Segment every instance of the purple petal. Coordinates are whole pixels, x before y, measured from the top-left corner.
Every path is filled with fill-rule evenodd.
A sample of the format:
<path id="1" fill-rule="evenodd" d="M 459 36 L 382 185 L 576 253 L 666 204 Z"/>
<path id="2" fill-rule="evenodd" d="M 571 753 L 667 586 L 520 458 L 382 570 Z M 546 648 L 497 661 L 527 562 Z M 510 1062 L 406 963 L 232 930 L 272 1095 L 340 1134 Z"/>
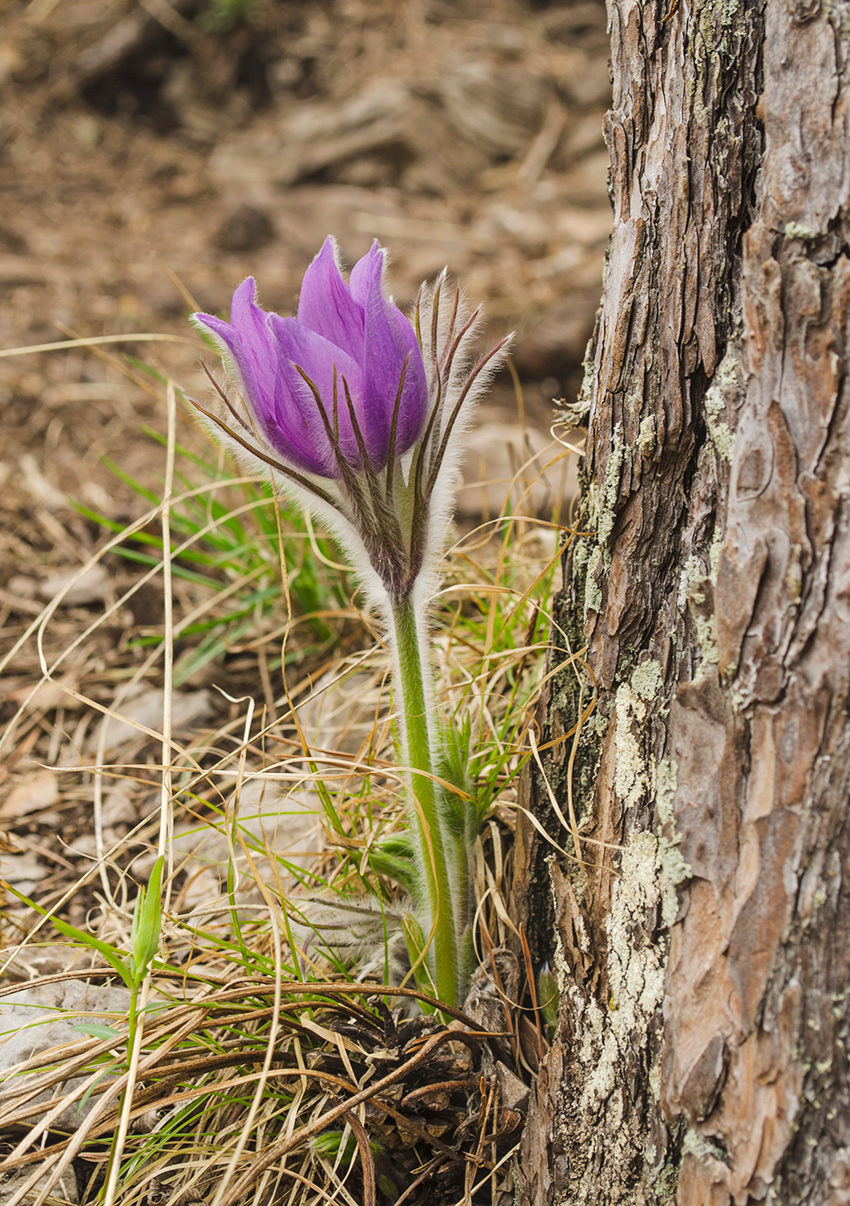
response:
<path id="1" fill-rule="evenodd" d="M 292 318 L 282 319 L 275 315 L 272 320 L 290 397 L 297 399 L 301 412 L 311 417 L 321 436 L 317 437 L 316 455 L 320 453 L 330 467 L 336 466 L 336 462 L 321 416 L 317 416 L 315 396 L 297 370 L 301 369 L 315 387 L 330 425 L 334 425 L 334 395 L 335 391 L 340 446 L 347 462 L 355 467 L 360 467 L 361 459 L 345 394 L 345 382 L 367 446 L 371 452 L 362 401 L 362 371 L 357 362 L 329 341 Z M 338 476 L 338 469 L 334 469 L 333 475 Z"/>
<path id="2" fill-rule="evenodd" d="M 269 314 L 260 308 L 255 301 L 256 292 L 254 280 L 250 277 L 235 291 L 231 305 L 231 324 L 238 334 L 242 361 L 245 367 L 240 362 L 240 355 L 236 356 L 242 375 L 254 401 L 262 405 L 268 400 L 274 399 L 276 392 L 277 360 L 276 351 L 269 324 Z"/>
<path id="3" fill-rule="evenodd" d="M 195 320 L 209 329 L 230 354 L 242 388 L 252 403 L 262 404 L 264 398 L 274 394 L 275 353 L 267 323 L 268 315 L 255 304 L 255 281 L 250 277 L 235 291 L 231 305 L 232 325 L 207 314 L 195 314 Z"/>
<path id="4" fill-rule="evenodd" d="M 382 293 L 382 278 L 386 260 L 386 251 L 381 247 L 376 239 L 369 250 L 353 267 L 350 274 L 350 287 L 353 298 L 364 309 L 375 292 Z"/>
<path id="5" fill-rule="evenodd" d="M 238 335 L 228 323 L 214 316 L 203 313 L 196 313 L 191 316 L 192 322 L 199 327 L 205 327 L 212 333 L 223 352 L 227 353 L 235 360 L 236 351 L 239 347 Z"/>
<path id="6" fill-rule="evenodd" d="M 256 305 L 254 280 L 249 277 L 234 293 L 231 309 L 232 325 L 206 314 L 195 315 L 195 322 L 208 328 L 230 354 L 241 394 L 269 444 L 282 459 L 299 469 L 325 476 L 337 476 L 338 472 L 323 426 L 313 404 L 307 405 L 303 396 L 303 382 L 299 379 L 293 389 L 292 366 L 281 360 L 280 351 L 270 325 L 271 316 Z"/>
<path id="7" fill-rule="evenodd" d="M 376 470 L 386 466 L 396 397 L 404 373 L 395 444 L 396 456 L 407 451 L 420 436 L 428 414 L 428 388 L 423 361 L 412 325 L 383 294 L 385 253 L 376 240 L 352 271 L 349 286 L 340 275 L 334 242 L 330 237 L 304 275 L 297 319 L 268 314 L 257 305 L 253 278 L 248 278 L 233 294 L 230 324 L 209 315 L 197 314 L 194 320 L 213 334 L 232 362 L 245 401 L 274 452 L 294 467 L 326 477 L 339 477 L 339 469 L 325 423 L 334 424 L 334 396 L 341 453 L 353 468 L 361 468 L 362 459 L 346 395 L 346 386 L 368 456 Z M 314 386 L 319 402 L 302 375 L 299 368 Z"/>
<path id="8" fill-rule="evenodd" d="M 428 407 L 428 386 L 420 348 L 411 322 L 383 295 L 381 277 L 384 253 L 373 254 L 377 245 L 357 266 L 365 265 L 357 283 L 358 290 L 368 285 L 369 293 L 364 299 L 366 318 L 363 355 L 364 403 L 369 415 L 369 426 L 375 441 L 375 453 L 369 445 L 370 454 L 375 455 L 380 447 L 379 464 L 387 460 L 394 405 L 406 361 L 407 365 L 398 416 L 395 450 L 397 456 L 410 448 L 422 432 L 426 420 Z"/>
<path id="9" fill-rule="evenodd" d="M 359 357 L 362 351 L 364 322 L 362 309 L 353 299 L 348 285 L 341 276 L 336 257 L 336 244 L 329 236 L 321 251 L 308 268 L 302 283 L 297 314 L 298 321 L 319 334 L 352 356 Z"/>

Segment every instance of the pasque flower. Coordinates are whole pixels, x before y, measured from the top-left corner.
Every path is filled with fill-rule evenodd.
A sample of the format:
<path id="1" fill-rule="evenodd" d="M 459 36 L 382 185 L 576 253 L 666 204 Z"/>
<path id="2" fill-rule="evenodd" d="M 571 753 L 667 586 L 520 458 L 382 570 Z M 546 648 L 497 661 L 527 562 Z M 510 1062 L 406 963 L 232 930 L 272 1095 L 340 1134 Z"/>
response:
<path id="1" fill-rule="evenodd" d="M 386 295 L 383 281 L 386 253 L 376 242 L 354 267 L 347 283 L 339 270 L 335 241 L 329 237 L 304 276 L 296 318 L 283 318 L 258 307 L 253 278 L 248 278 L 233 294 L 230 323 L 206 314 L 194 314 L 194 322 L 218 341 L 237 392 L 215 385 L 226 410 L 217 414 L 195 404 L 222 437 L 238 452 L 272 469 L 281 486 L 322 517 L 341 540 L 371 594 L 379 583 L 395 598 L 408 596 L 440 554 L 444 527 L 451 511 L 459 445 L 450 438 L 465 422 L 464 416 L 495 364 L 506 340 L 472 366 L 468 350 L 480 311 L 464 316 L 458 291 L 447 297 L 444 274 L 432 288 L 422 287 L 412 323 Z"/>
<path id="2" fill-rule="evenodd" d="M 296 319 L 266 313 L 256 304 L 254 279 L 248 278 L 234 293 L 230 324 L 208 315 L 195 315 L 196 321 L 207 327 L 226 347 L 243 393 L 264 438 L 282 460 L 296 469 L 325 478 L 340 479 L 348 466 L 359 471 L 367 459 L 374 470 L 383 469 L 391 455 L 404 454 L 419 437 L 427 419 L 428 389 L 423 361 L 414 330 L 406 317 L 384 296 L 382 282 L 384 254 L 377 244 L 355 265 L 347 284 L 338 269 L 333 241 L 329 238 L 304 275 Z"/>
<path id="3" fill-rule="evenodd" d="M 401 746 L 412 798 L 411 819 L 418 876 L 417 913 L 407 931 L 411 957 L 421 982 L 433 985 L 443 1000 L 455 1005 L 462 994 L 464 935 L 468 922 L 470 821 L 436 787 L 443 766 L 431 695 L 426 612 L 452 506 L 464 428 L 473 402 L 495 369 L 507 339 L 475 361 L 470 353 L 480 310 L 467 314 L 459 291 L 447 289 L 445 273 L 420 290 L 411 323 L 393 303 L 384 290 L 385 252 L 376 242 L 344 280 L 339 268 L 335 243 L 330 237 L 305 273 L 296 318 L 282 318 L 258 307 L 253 279 L 246 280 L 233 295 L 230 323 L 206 314 L 195 314 L 194 323 L 217 340 L 236 390 L 215 384 L 222 407 L 216 412 L 194 403 L 216 432 L 241 457 L 271 474 L 282 488 L 328 523 L 387 622 L 394 656 L 394 687 L 399 709 Z"/>

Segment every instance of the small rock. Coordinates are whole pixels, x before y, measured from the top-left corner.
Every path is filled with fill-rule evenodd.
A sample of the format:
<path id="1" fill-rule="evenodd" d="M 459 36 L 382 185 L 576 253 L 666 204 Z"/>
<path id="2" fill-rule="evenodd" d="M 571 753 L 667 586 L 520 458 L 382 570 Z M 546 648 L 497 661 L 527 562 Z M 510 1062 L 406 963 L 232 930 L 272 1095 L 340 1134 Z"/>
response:
<path id="1" fill-rule="evenodd" d="M 7 581 L 5 590 L 8 594 L 20 599 L 33 599 L 37 593 L 38 587 L 36 580 L 28 576 L 18 574 L 10 577 Z"/>
<path id="2" fill-rule="evenodd" d="M 75 1170 L 71 1167 L 64 1170 L 57 1182 L 53 1182 L 53 1175 L 49 1170 L 36 1181 L 27 1194 L 26 1201 L 34 1201 L 41 1191 L 49 1188 L 48 1201 L 56 1206 L 76 1206 L 79 1202 L 79 1193 Z M 4 1206 L 15 1199 L 16 1194 L 32 1175 L 34 1170 L 32 1166 L 26 1167 L 4 1174 L 0 1188 L 0 1206 Z"/>
<path id="3" fill-rule="evenodd" d="M 271 243 L 275 238 L 275 229 L 268 214 L 263 210 L 248 204 L 242 204 L 225 219 L 214 236 L 214 243 L 220 249 L 232 252 L 248 252 L 257 250 Z"/>
<path id="4" fill-rule="evenodd" d="M 129 990 L 122 987 L 94 987 L 84 980 L 70 980 L 61 983 L 33 984 L 0 999 L 0 1080 L 25 1088 L 27 1077 L 14 1077 L 13 1068 L 43 1052 L 57 1052 L 50 1062 L 59 1062 L 61 1046 L 79 1042 L 82 1036 L 78 1028 L 87 1023 L 110 1024 L 112 1014 L 120 1024 L 126 1017 L 129 1005 Z M 100 1100 L 95 1095 L 83 1106 L 76 1101 L 61 1112 L 54 1122 L 56 1130 L 77 1131 L 82 1117 Z M 44 1103 L 45 1110 L 54 1104 L 56 1091 L 55 1086 L 36 1096 L 28 1105 Z M 74 1078 L 64 1084 L 62 1088 L 66 1093 L 80 1083 L 82 1078 Z M 13 1107 L 7 1103 L 5 1110 L 7 1119 L 13 1114 Z"/>
<path id="5" fill-rule="evenodd" d="M 34 688 L 29 680 L 20 687 L 9 693 L 8 699 L 18 705 L 26 703 L 27 709 L 30 714 L 37 711 L 50 712 L 62 706 L 67 710 L 75 711 L 80 709 L 82 705 L 63 685 L 76 686 L 72 676 L 67 674 L 59 680 L 43 681 Z"/>
<path id="6" fill-rule="evenodd" d="M 119 826 L 133 826 L 139 821 L 139 811 L 136 803 L 137 795 L 137 788 L 129 783 L 121 782 L 108 792 L 104 801 L 102 811 L 102 822 L 105 827 L 114 829 Z"/>
<path id="7" fill-rule="evenodd" d="M 48 481 L 37 464 L 34 456 L 30 453 L 23 453 L 18 459 L 18 479 L 26 492 L 30 495 L 33 500 L 42 505 L 59 510 L 67 509 L 69 504 L 66 496 Z M 2 273 L 0 273 L 0 283 L 2 283 Z"/>
<path id="8" fill-rule="evenodd" d="M 315 750 L 329 750 L 356 756 L 375 739 L 381 719 L 380 702 L 380 686 L 372 672 L 357 671 L 340 677 L 338 672 L 330 672 L 317 681 L 313 694 L 299 708 L 299 722 L 309 747 Z"/>
<path id="9" fill-rule="evenodd" d="M 62 943 L 48 943 L 41 945 L 37 943 L 27 943 L 20 946 L 13 956 L 11 949 L 3 953 L 11 960 L 5 973 L 11 981 L 25 981 L 67 972 L 84 957 L 79 947 L 71 947 Z"/>
<path id="10" fill-rule="evenodd" d="M 93 859 L 97 858 L 98 852 L 97 840 L 93 833 L 82 833 L 77 836 L 72 843 L 69 843 L 68 848 L 69 853 L 73 855 L 81 855 L 87 858 Z"/>
<path id="11" fill-rule="evenodd" d="M 323 815 L 319 799 L 307 793 L 302 796 L 280 794 L 275 786 L 253 778 L 242 786 L 236 809 L 235 858 L 237 900 L 242 904 L 252 900 L 256 891 L 254 867 L 262 877 L 267 855 L 277 881 L 286 883 L 288 879 L 285 864 L 308 867 L 323 847 Z M 216 907 L 226 886 L 231 847 L 227 834 L 213 824 L 194 824 L 177 827 L 173 841 L 175 863 L 186 875 L 186 884 L 181 893 L 178 906 L 181 912 Z M 142 878 L 149 873 L 156 855 L 150 852 L 134 860 L 133 875 Z M 243 851 L 242 842 L 247 847 L 250 857 Z"/>

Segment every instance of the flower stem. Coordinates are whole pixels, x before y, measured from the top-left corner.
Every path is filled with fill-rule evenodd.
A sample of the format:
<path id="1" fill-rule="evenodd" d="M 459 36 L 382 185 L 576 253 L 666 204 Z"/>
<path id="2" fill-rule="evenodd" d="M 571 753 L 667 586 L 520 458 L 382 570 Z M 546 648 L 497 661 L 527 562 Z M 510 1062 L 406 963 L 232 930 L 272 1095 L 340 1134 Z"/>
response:
<path id="1" fill-rule="evenodd" d="M 424 896 L 425 914 L 421 919 L 426 937 L 432 932 L 432 957 L 428 964 L 433 970 L 437 995 L 447 1004 L 457 1007 L 459 1003 L 460 954 L 454 895 L 448 857 L 453 844 L 450 836 L 445 833 L 437 785 L 434 780 L 435 760 L 428 714 L 430 695 L 426 687 L 429 666 L 423 655 L 416 609 L 410 598 L 392 601 L 390 609 L 396 657 L 396 694 L 401 703 L 403 756 L 410 771 L 410 785 L 414 800 L 412 828 L 416 836 Z"/>

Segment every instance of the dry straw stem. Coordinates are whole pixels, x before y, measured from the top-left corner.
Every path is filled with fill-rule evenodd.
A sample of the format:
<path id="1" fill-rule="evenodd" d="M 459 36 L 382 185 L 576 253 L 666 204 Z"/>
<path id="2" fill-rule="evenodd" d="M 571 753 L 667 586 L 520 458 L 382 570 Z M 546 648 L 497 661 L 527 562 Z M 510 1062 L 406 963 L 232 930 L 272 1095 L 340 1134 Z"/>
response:
<path id="1" fill-rule="evenodd" d="M 226 835 L 229 863 L 245 865 L 257 897 L 241 907 L 250 964 L 239 961 L 226 897 L 199 930 L 184 905 L 180 863 L 168 864 L 163 954 L 186 958 L 182 972 L 158 966 L 150 980 L 157 1009 L 147 1014 L 127 1067 L 123 1061 L 130 1035 L 125 1020 L 111 1018 L 115 1039 L 86 1039 L 29 1060 L 0 1092 L 0 1120 L 21 1136 L 5 1169 L 27 1173 L 9 1202 L 46 1202 L 53 1184 L 73 1160 L 103 1170 L 110 1135 L 124 1148 L 124 1160 L 114 1160 L 101 1200 L 141 1205 L 155 1178 L 190 1189 L 219 1206 L 239 1206 L 288 1183 L 316 1202 L 369 1197 L 372 1159 L 358 1126 L 369 1132 L 372 1109 L 394 1126 L 407 1125 L 433 1171 L 470 1159 L 467 1198 L 506 1165 L 485 1136 L 498 1107 L 489 1087 L 480 1101 L 480 1126 L 456 1151 L 379 1094 L 382 1086 L 403 1085 L 411 1104 L 428 1100 L 416 1079 L 445 1042 L 478 1042 L 455 1029 L 430 1036 L 386 1075 L 365 1083 L 355 1064 L 369 1053 L 350 1032 L 352 1022 L 374 1030 L 375 1014 L 361 1002 L 369 995 L 397 1001 L 424 999 L 411 989 L 335 982 L 319 952 L 302 950 L 282 903 L 291 886 L 275 855 L 239 832 L 238 800 L 247 785 L 259 781 L 272 793 L 324 792 L 340 824 L 326 818 L 326 846 L 311 869 L 312 882 L 331 893 L 361 891 L 373 849 L 398 822 L 403 769 L 393 763 L 389 708 L 376 695 L 371 728 L 354 754 L 315 745 L 303 713 L 352 672 L 368 671 L 380 686 L 386 655 L 354 642 L 373 639 L 355 603 L 316 610 L 332 626 L 345 620 L 348 635 L 314 651 L 304 648 L 305 620 L 291 613 L 283 530 L 277 539 L 285 617 L 271 619 L 232 649 L 240 674 L 223 677 L 221 715 L 198 733 L 176 736 L 169 715 L 174 667 L 187 630 L 220 614 L 251 576 L 220 583 L 214 591 L 182 585 L 174 570 L 230 519 L 246 522 L 266 500 L 238 497 L 184 538 L 174 521 L 181 508 L 198 500 L 224 499 L 253 481 L 247 475 L 176 490 L 176 388 L 167 386 L 164 401 L 168 418 L 162 499 L 91 555 L 78 573 L 107 559 L 128 538 L 158 525 L 162 553 L 97 614 L 61 609 L 61 595 L 25 620 L 3 669 L 16 665 L 32 682 L 1 741 L 59 774 L 62 795 L 95 804 L 95 858 L 72 883 L 69 874 L 49 896 L 58 915 L 93 878 L 100 883 L 92 919 L 129 934 L 132 859 L 145 849 L 173 854 L 169 834 L 174 810 Z M 546 585 L 559 553 L 541 562 L 526 548 L 525 535 L 548 525 L 504 514 L 461 540 L 447 556 L 447 585 L 436 602 L 432 643 L 439 665 L 438 702 L 445 713 L 472 724 L 472 748 L 485 768 L 490 812 L 473 851 L 476 947 L 482 962 L 516 930 L 507 909 L 510 818 L 517 767 L 548 748 L 534 740 L 533 715 L 548 638 L 533 636 L 547 622 Z M 161 584 L 167 604 L 157 647 L 130 658 L 113 638 L 105 671 L 93 644 L 107 625 L 120 626 L 128 603 L 149 583 Z M 153 681 L 163 689 L 166 709 L 158 726 L 135 722 L 137 738 L 116 766 L 107 761 L 105 729 L 89 734 L 100 718 L 120 718 L 132 691 Z M 141 820 L 125 837 L 109 844 L 102 815 L 106 784 L 136 784 Z M 360 1155 L 355 1189 L 354 1162 L 314 1160 L 308 1140 L 332 1125 L 349 1127 Z M 61 713 L 39 710 L 37 689 L 54 684 L 80 711 L 75 733 L 66 734 Z M 57 1140 L 51 1125 L 91 1088 L 90 1105 L 75 1136 Z M 314 560 L 328 576 L 338 572 L 312 527 L 306 529 Z M 78 966 L 64 978 L 98 981 L 111 970 Z M 31 917 L 23 946 L 45 933 L 50 921 Z M 151 1136 L 135 1132 L 139 1120 L 156 1110 L 160 1121 Z M 315 983 L 290 978 L 287 961 L 320 977 Z M 527 467 L 522 465 L 515 497 L 528 496 Z M 195 1107 L 199 1112 L 184 1133 L 174 1121 Z M 583 674 L 582 652 L 569 655 L 573 672 Z M 47 1109 L 33 1100 L 44 1089 L 55 1097 Z M 281 681 L 268 666 L 286 653 Z M 420 1178 L 418 1172 L 401 1191 L 409 1201 Z M 339 1070 L 309 1064 L 333 1055 Z M 59 350 L 95 342 L 76 339 L 55 345 Z M 475 1031 L 473 1020 L 449 1010 L 455 1020 Z M 568 542 L 578 530 L 551 525 Z M 110 1059 L 115 1076 L 98 1080 Z"/>
<path id="2" fill-rule="evenodd" d="M 225 1203 L 236 1202 L 246 1183 L 286 1152 L 299 1147 L 359 1105 L 379 1095 L 390 1085 L 404 1080 L 445 1041 L 475 1042 L 480 1033 L 461 1011 L 450 1011 L 468 1030 L 441 1029 L 385 1077 L 359 1089 L 349 1063 L 350 1080 L 296 1061 L 291 1068 L 270 1067 L 269 1051 L 278 1064 L 286 1052 L 269 1038 L 264 1059 L 261 1046 L 253 1055 L 237 1040 L 219 1053 L 187 1054 L 184 1042 L 191 1033 L 206 1034 L 250 1021 L 262 1021 L 296 1033 L 305 1027 L 300 996 L 343 1018 L 354 1016 L 374 1026 L 374 1019 L 351 998 L 377 994 L 408 997 L 435 1006 L 439 1003 L 414 991 L 328 982 L 302 983 L 267 977 L 235 988 L 218 987 L 190 1004 L 177 1005 L 150 1025 L 147 1040 L 156 1046 L 139 1065 L 147 1086 L 137 1091 L 129 1118 L 139 1118 L 152 1109 L 161 1111 L 180 1106 L 209 1092 L 208 1086 L 176 1090 L 176 1086 L 235 1064 L 263 1060 L 259 1073 L 229 1078 L 216 1084 L 218 1095 L 254 1083 L 257 1088 L 272 1078 L 307 1080 L 350 1095 L 345 1101 L 319 1113 L 310 1124 L 300 1127 L 289 1125 L 287 1137 L 265 1152 L 260 1167 L 254 1156 L 237 1186 L 216 1198 Z M 48 1159 L 57 1179 L 86 1142 L 111 1133 L 117 1119 L 108 1109 L 133 1081 L 133 1069 L 104 1084 L 99 1068 L 81 1085 L 59 1098 L 47 1118 L 42 1118 L 19 1143 L 1 1165 L 8 1172 Z M 54 1087 L 110 1049 L 110 1040 L 88 1040 L 74 1045 L 73 1056 L 57 1068 L 58 1052 L 45 1053 L 25 1065 L 30 1074 L 43 1065 L 46 1074 L 25 1089 L 9 1089 L 0 1094 L 0 1107 L 5 1128 L 25 1126 L 37 1107 L 26 1108 L 34 1094 Z M 98 1104 L 82 1121 L 77 1133 L 64 1143 L 40 1146 L 52 1120 L 92 1088 Z M 251 1002 L 266 996 L 270 1002 L 261 1008 L 232 1010 L 243 1001 Z M 244 1129 L 227 1170 L 236 1166 L 245 1137 Z M 16 1193 L 10 1206 L 22 1200 L 32 1177 Z M 118 1031 L 111 1047 L 120 1046 L 129 1036 Z M 358 1052 L 357 1045 L 346 1039 L 346 1047 Z"/>
<path id="3" fill-rule="evenodd" d="M 162 909 L 167 912 L 173 874 L 173 828 L 171 755 L 174 646 L 170 514 L 174 477 L 176 433 L 176 394 L 173 382 L 169 381 L 166 392 L 167 416 L 167 443 L 166 472 L 160 514 L 163 551 L 164 648 L 163 656 L 162 773 L 158 854 L 166 858 L 165 893 Z M 143 1048 L 146 1013 L 151 984 L 151 973 L 149 967 L 140 988 L 137 1020 L 132 1034 L 126 1085 L 122 1091 L 120 1116 L 111 1151 L 102 1206 L 114 1206 L 119 1187 L 121 1163 L 128 1132 Z M 102 848 L 96 852 L 103 867 Z M 101 727 L 101 742 L 104 738 L 105 726 Z"/>
<path id="4" fill-rule="evenodd" d="M 182 336 L 162 333 L 137 333 L 124 335 L 111 335 L 87 337 L 8 349 L 0 349 L 0 359 L 32 354 L 56 351 L 64 351 L 75 348 L 95 348 L 99 346 L 111 344 L 124 344 L 144 342 L 169 342 L 192 346 L 197 346 L 197 340 Z"/>

